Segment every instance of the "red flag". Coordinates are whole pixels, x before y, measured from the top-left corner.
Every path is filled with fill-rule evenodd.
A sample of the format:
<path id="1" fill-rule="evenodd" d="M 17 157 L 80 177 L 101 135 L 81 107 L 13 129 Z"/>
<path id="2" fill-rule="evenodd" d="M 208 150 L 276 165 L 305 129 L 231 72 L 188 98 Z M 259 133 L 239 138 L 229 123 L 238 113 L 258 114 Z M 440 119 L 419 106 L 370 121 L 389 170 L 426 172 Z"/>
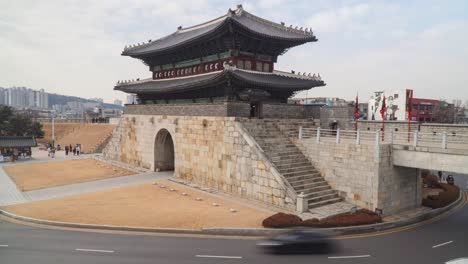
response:
<path id="1" fill-rule="evenodd" d="M 382 118 L 383 120 L 386 112 L 386 97 L 384 96 L 383 98 L 382 107 L 380 111 Z"/>
<path id="2" fill-rule="evenodd" d="M 408 120 L 411 120 L 412 116 L 412 103 L 413 91 L 409 89 L 407 89 L 407 99 L 406 97 L 407 102 L 406 106 L 406 110 L 408 114 Z"/>
<path id="3" fill-rule="evenodd" d="M 359 109 L 358 104 L 359 106 L 358 99 L 358 95 L 356 95 L 355 103 L 354 114 L 356 121 L 359 117 Z"/>

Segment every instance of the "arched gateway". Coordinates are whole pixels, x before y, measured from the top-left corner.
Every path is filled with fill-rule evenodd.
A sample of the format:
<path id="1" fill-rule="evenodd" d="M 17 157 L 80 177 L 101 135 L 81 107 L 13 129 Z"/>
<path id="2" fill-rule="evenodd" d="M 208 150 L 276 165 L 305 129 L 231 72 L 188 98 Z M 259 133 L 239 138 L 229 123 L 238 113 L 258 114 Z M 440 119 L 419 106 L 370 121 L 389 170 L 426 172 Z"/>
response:
<path id="1" fill-rule="evenodd" d="M 155 140 L 154 152 L 155 166 L 154 165 L 155 170 L 164 171 L 169 171 L 174 170 L 175 166 L 174 157 L 174 145 L 172 137 L 168 130 L 162 128 L 157 134 Z"/>

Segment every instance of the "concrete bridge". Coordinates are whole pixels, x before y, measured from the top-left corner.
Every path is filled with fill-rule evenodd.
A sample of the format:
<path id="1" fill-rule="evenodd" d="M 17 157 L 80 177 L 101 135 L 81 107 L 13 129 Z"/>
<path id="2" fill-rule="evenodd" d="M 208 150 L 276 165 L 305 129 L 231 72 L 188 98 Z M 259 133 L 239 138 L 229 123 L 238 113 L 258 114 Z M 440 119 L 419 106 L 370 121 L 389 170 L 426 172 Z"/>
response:
<path id="1" fill-rule="evenodd" d="M 359 206 L 373 210 L 377 208 L 381 209 L 386 213 L 394 213 L 406 209 L 420 206 L 422 199 L 422 187 L 421 170 L 425 169 L 441 171 L 456 174 L 468 174 L 468 135 L 460 133 L 450 133 L 440 132 L 432 133 L 410 132 L 389 132 L 385 134 L 380 131 L 361 131 L 329 130 L 317 128 L 300 128 L 299 131 L 285 131 L 291 139 L 302 151 L 323 176 L 333 189 L 337 190 L 345 200 Z"/>
<path id="2" fill-rule="evenodd" d="M 468 174 L 468 134 L 461 134 L 444 132 L 422 133 L 417 131 L 413 132 L 391 132 L 386 135 L 381 131 L 372 132 L 368 131 L 331 130 L 316 128 L 318 129 L 301 129 L 297 135 L 299 139 L 315 138 L 316 142 L 334 142 L 338 144 L 353 144 L 360 145 L 365 144 L 378 146 L 387 144 L 393 146 L 392 157 L 393 165 L 411 168 L 434 170 L 464 174 Z"/>

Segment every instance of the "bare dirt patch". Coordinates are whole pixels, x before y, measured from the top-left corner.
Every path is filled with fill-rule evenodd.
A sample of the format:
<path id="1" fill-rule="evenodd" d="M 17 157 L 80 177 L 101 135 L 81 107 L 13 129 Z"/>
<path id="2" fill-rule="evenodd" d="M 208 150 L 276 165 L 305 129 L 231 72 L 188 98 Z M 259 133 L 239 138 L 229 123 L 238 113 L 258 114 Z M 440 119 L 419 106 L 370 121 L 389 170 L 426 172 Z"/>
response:
<path id="1" fill-rule="evenodd" d="M 56 161 L 43 163 L 22 164 L 2 167 L 21 191 L 27 191 L 78 183 L 103 179 L 130 175 L 135 173 L 125 169 L 92 159 L 77 159 L 79 160 Z"/>
<path id="2" fill-rule="evenodd" d="M 79 223 L 160 228 L 174 228 L 197 229 L 211 227 L 256 228 L 261 228 L 262 220 L 267 217 L 268 213 L 234 202 L 230 201 L 177 184 L 166 181 L 160 181 L 158 185 L 142 184 L 85 194 L 23 204 L 6 207 L 7 211 L 20 215 L 47 220 Z M 237 209 L 234 214 L 230 209 Z M 161 184 L 167 188 L 160 188 Z M 202 198 L 201 202 L 195 199 Z M 214 207 L 213 202 L 219 205 Z M 176 191 L 170 191 L 171 187 Z M 186 192 L 186 196 L 181 194 Z"/>

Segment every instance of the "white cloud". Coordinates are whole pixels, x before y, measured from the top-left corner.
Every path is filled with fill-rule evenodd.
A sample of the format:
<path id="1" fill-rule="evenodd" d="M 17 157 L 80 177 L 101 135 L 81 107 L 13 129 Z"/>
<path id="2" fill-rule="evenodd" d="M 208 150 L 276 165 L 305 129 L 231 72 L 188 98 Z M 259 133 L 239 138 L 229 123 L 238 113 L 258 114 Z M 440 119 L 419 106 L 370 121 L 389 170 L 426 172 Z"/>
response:
<path id="1" fill-rule="evenodd" d="M 317 47 L 318 52 L 309 52 L 304 49 L 291 50 L 286 62 L 296 66 L 298 70 L 320 71 L 328 86 L 315 88 L 308 92 L 308 96 L 337 96 L 352 99 L 358 91 L 364 101 L 375 90 L 392 90 L 410 88 L 415 90 L 415 97 L 439 99 L 443 98 L 447 99 L 468 98 L 468 76 L 466 72 L 468 57 L 468 23 L 453 22 L 434 25 L 420 33 L 407 36 L 404 41 L 396 43 L 388 47 L 372 48 L 335 56 L 331 54 L 320 54 L 323 47 Z M 315 61 L 317 65 L 312 68 L 308 61 Z M 306 96 L 304 92 L 298 96 Z"/>
<path id="2" fill-rule="evenodd" d="M 324 11 L 313 16 L 307 20 L 307 24 L 312 26 L 313 30 L 317 32 L 335 32 L 343 27 L 349 27 L 356 23 L 358 20 L 368 14 L 370 7 L 368 4 L 357 4 L 352 6 L 345 6 L 334 10 L 330 10 Z"/>
<path id="3" fill-rule="evenodd" d="M 22 1 L 0 0 L 0 86 L 24 85 L 33 88 L 43 88 L 49 91 L 86 97 L 103 97 L 108 101 L 117 97 L 123 98 L 124 94 L 111 90 L 118 79 L 147 78 L 150 74 L 147 67 L 138 60 L 119 56 L 125 45 L 162 37 L 175 31 L 178 25 L 189 26 L 223 15 L 229 7 L 234 8 L 238 2 L 229 0 L 225 1 L 143 0 L 133 1 L 95 0 L 76 0 Z M 313 89 L 308 96 L 338 96 L 352 99 L 358 90 L 363 96 L 377 89 L 393 89 L 414 88 L 416 93 L 424 97 L 468 98 L 466 70 L 468 66 L 468 21 L 454 22 L 446 19 L 438 25 L 427 19 L 420 24 L 428 25 L 426 30 L 415 29 L 411 24 L 416 19 L 411 12 L 406 12 L 405 6 L 391 5 L 386 2 L 371 2 L 332 8 L 328 1 L 320 1 L 312 6 L 306 1 L 295 4 L 280 0 L 262 1 L 244 1 L 243 6 L 248 11 L 273 21 L 313 28 L 320 41 L 295 48 L 279 58 L 278 68 L 284 70 L 320 72 L 328 86 Z M 308 19 L 306 14 L 318 9 L 324 10 Z"/>

